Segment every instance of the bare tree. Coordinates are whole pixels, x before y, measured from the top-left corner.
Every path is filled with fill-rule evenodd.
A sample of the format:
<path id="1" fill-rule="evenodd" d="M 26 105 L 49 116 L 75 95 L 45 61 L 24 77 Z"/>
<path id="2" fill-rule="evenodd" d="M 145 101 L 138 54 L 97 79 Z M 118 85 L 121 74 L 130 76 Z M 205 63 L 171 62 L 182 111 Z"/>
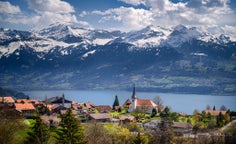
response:
<path id="1" fill-rule="evenodd" d="M 112 143 L 112 140 L 105 129 L 104 128 L 102 124 L 94 122 L 95 123 L 89 123 L 86 128 L 85 135 L 86 139 L 88 140 L 88 144 L 101 144 L 105 143 L 107 144 Z"/>
<path id="2" fill-rule="evenodd" d="M 163 100 L 159 97 L 161 96 L 156 96 L 153 100 L 155 104 L 157 104 L 158 111 L 159 113 L 163 110 L 164 106 L 163 105 Z"/>
<path id="3" fill-rule="evenodd" d="M 224 105 L 223 104 L 220 108 L 220 110 L 225 111 L 227 110 L 226 106 Z"/>
<path id="4" fill-rule="evenodd" d="M 206 110 L 211 110 L 211 109 L 210 105 L 207 105 L 206 108 Z"/>

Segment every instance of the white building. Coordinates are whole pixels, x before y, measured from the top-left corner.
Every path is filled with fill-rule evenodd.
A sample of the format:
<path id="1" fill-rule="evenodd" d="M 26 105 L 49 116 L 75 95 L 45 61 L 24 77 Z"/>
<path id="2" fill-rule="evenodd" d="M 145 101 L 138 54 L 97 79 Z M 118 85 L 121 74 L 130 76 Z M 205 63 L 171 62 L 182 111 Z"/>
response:
<path id="1" fill-rule="evenodd" d="M 157 110 L 157 106 L 152 100 L 142 99 L 138 99 L 136 95 L 135 85 L 134 84 L 133 91 L 131 98 L 132 99 L 131 102 L 132 102 L 129 108 L 129 112 L 132 112 L 136 110 L 138 111 L 142 111 L 146 113 L 152 113 L 152 110 L 155 109 Z"/>

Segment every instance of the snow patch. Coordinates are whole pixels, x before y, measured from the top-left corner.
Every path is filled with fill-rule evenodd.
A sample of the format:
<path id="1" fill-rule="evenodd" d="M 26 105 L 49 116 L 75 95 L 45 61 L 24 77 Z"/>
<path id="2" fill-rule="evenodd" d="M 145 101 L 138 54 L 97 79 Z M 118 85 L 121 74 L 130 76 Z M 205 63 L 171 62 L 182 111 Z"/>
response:
<path id="1" fill-rule="evenodd" d="M 94 54 L 96 51 L 97 50 L 93 50 L 91 51 L 90 51 L 86 53 L 82 56 L 82 60 L 83 59 L 89 56 L 90 55 Z"/>
<path id="2" fill-rule="evenodd" d="M 92 41 L 94 42 L 91 43 L 99 45 L 104 45 L 110 41 L 114 39 L 100 39 L 98 38 Z"/>

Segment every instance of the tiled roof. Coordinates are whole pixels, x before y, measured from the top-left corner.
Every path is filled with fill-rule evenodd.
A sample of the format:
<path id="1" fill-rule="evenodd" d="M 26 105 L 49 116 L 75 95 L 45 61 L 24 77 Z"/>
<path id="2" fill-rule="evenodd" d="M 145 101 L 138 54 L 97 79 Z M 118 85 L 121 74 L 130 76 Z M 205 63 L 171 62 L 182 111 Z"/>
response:
<path id="1" fill-rule="evenodd" d="M 101 105 L 94 107 L 100 112 L 106 112 L 104 111 L 108 112 L 112 110 L 112 108 L 108 105 Z"/>
<path id="2" fill-rule="evenodd" d="M 10 96 L 6 96 L 2 97 L 0 97 L 0 103 L 2 103 L 3 98 L 4 98 L 4 103 L 14 103 L 16 101 Z"/>
<path id="3" fill-rule="evenodd" d="M 90 117 L 97 120 L 104 119 L 112 119 L 112 117 L 107 113 L 100 113 L 96 114 L 90 114 Z"/>
<path id="4" fill-rule="evenodd" d="M 205 110 L 205 113 L 208 114 L 209 113 L 213 116 L 218 116 L 220 112 L 224 115 L 226 112 L 227 111 L 214 110 Z"/>
<path id="5" fill-rule="evenodd" d="M 56 104 L 54 103 L 63 103 L 63 97 L 53 97 L 46 100 L 48 103 Z M 67 103 L 72 103 L 72 101 L 65 99 L 64 98 L 64 102 Z"/>
<path id="6" fill-rule="evenodd" d="M 18 103 L 29 103 L 36 104 L 40 104 L 40 101 L 39 100 L 35 100 L 23 99 L 19 99 L 15 101 Z"/>
<path id="7" fill-rule="evenodd" d="M 35 106 L 34 108 L 33 104 L 29 103 L 23 103 L 25 104 L 19 103 L 15 103 L 16 110 L 22 111 L 23 110 L 35 110 Z"/>
<path id="8" fill-rule="evenodd" d="M 138 99 L 137 98 L 136 105 L 137 107 L 140 106 L 155 107 L 157 106 L 154 102 L 150 100 Z"/>
<path id="9" fill-rule="evenodd" d="M 189 123 L 185 122 L 173 122 L 173 123 L 172 127 L 177 128 L 182 128 L 187 129 L 185 128 L 190 128 L 193 126 Z"/>
<path id="10" fill-rule="evenodd" d="M 120 117 L 120 118 L 121 121 L 128 120 L 132 121 L 136 118 L 133 116 L 129 116 L 131 115 L 125 116 L 124 115 Z"/>
<path id="11" fill-rule="evenodd" d="M 57 116 L 53 115 L 43 115 L 39 117 L 41 118 L 41 119 L 45 121 L 50 121 L 51 120 L 55 121 L 59 121 L 59 118 Z"/>

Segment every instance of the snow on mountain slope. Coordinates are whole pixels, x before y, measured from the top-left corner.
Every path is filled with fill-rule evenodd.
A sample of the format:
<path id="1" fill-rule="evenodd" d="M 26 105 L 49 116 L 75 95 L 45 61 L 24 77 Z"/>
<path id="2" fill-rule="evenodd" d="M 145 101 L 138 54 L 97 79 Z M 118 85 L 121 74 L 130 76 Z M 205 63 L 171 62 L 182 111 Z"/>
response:
<path id="1" fill-rule="evenodd" d="M 54 37 L 58 39 L 59 39 L 66 36 L 67 35 L 72 35 L 79 36 L 87 32 L 85 29 L 72 27 L 64 24 L 54 24 L 50 25 L 50 26 L 39 31 L 38 32 L 39 34 L 50 37 Z"/>
<path id="2" fill-rule="evenodd" d="M 84 59 L 90 55 L 94 54 L 96 51 L 97 50 L 94 50 L 90 51 L 86 53 L 82 56 L 82 59 Z"/>
<path id="3" fill-rule="evenodd" d="M 139 31 L 132 32 L 128 33 L 124 40 L 127 42 L 132 44 L 138 47 L 155 47 L 160 45 L 162 41 L 166 40 L 171 32 L 171 30 L 169 29 L 164 28 L 157 26 L 149 26 Z"/>
<path id="4" fill-rule="evenodd" d="M 164 44 L 174 47 L 179 47 L 182 43 L 187 42 L 193 39 L 198 39 L 205 36 L 205 33 L 203 33 L 196 28 L 197 27 L 187 28 L 186 26 L 182 25 L 179 25 L 175 27 L 174 26 L 173 30 L 166 41 L 165 40 Z"/>
<path id="5" fill-rule="evenodd" d="M 217 36 L 206 32 L 199 29 L 195 27 L 187 27 L 183 25 L 179 25 L 173 28 L 165 28 L 157 26 L 149 26 L 141 30 L 124 33 L 117 31 L 95 30 L 81 28 L 70 26 L 63 24 L 55 24 L 50 26 L 39 31 L 32 32 L 22 31 L 13 30 L 0 28 L 0 57 L 4 56 L 2 55 L 8 56 L 21 47 L 27 47 L 32 48 L 34 52 L 47 53 L 56 48 L 60 51 L 61 55 L 67 55 L 72 52 L 66 49 L 77 48 L 79 47 L 88 50 L 89 47 L 98 45 L 102 46 L 117 43 L 127 43 L 133 45 L 132 47 L 137 48 L 143 48 L 164 47 L 168 46 L 177 48 L 181 46 L 184 42 L 189 42 L 194 39 L 206 42 L 221 44 L 223 45 L 229 43 L 231 38 L 223 34 Z M 91 53 L 83 55 L 87 57 Z"/>

